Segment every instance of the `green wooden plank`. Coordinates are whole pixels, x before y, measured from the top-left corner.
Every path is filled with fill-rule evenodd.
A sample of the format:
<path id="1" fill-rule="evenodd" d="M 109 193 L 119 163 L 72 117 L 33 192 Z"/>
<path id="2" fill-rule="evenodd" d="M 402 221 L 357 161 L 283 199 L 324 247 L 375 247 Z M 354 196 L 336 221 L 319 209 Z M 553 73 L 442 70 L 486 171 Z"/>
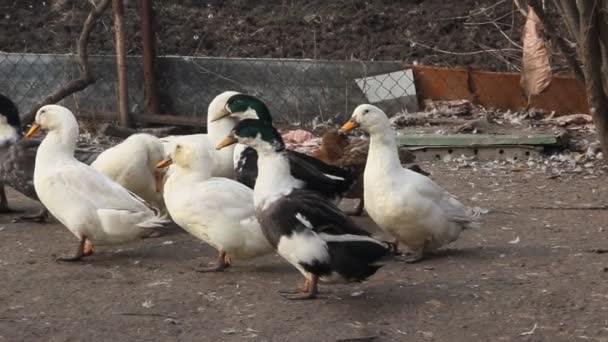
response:
<path id="1" fill-rule="evenodd" d="M 556 146 L 563 145 L 564 142 L 562 136 L 551 134 L 537 134 L 515 135 L 498 135 L 476 134 L 454 134 L 450 135 L 432 134 L 406 134 L 397 136 L 398 144 L 402 146 L 483 146 L 506 145 L 538 145 L 549 146 L 554 145 Z"/>

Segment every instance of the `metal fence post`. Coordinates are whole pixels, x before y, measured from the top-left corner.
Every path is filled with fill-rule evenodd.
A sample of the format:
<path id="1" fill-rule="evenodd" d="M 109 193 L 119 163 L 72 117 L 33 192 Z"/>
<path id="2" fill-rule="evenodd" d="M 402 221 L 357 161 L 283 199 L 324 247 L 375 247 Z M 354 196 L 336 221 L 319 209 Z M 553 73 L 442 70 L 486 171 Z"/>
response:
<path id="1" fill-rule="evenodd" d="M 118 90 L 117 98 L 118 102 L 119 124 L 123 127 L 129 127 L 131 123 L 129 118 L 128 97 L 127 70 L 125 44 L 125 36 L 123 26 L 124 9 L 123 0 L 113 0 L 114 19 L 116 59 L 117 68 Z"/>
<path id="2" fill-rule="evenodd" d="M 146 111 L 150 114 L 160 114 L 160 106 L 157 91 L 155 69 L 155 33 L 153 23 L 154 18 L 153 9 L 153 0 L 142 0 L 141 5 L 141 26 L 142 34 L 143 56 L 144 89 L 144 93 L 146 101 Z"/>

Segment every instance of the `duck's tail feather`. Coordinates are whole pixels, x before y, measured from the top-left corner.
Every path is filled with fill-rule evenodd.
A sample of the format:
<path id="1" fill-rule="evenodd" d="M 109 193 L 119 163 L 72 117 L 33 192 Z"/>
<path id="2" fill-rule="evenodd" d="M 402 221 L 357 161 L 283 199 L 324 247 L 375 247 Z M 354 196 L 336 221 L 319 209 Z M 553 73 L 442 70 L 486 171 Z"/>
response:
<path id="1" fill-rule="evenodd" d="M 480 226 L 481 215 L 486 214 L 490 211 L 489 210 L 484 208 L 478 207 L 470 207 L 472 208 L 467 208 L 467 213 L 469 217 L 469 220 L 463 225 L 465 229 L 474 228 L 479 228 Z"/>
<path id="2" fill-rule="evenodd" d="M 157 214 L 137 224 L 137 227 L 144 228 L 163 228 L 168 226 L 173 222 L 165 215 L 164 215 Z"/>
<path id="3" fill-rule="evenodd" d="M 384 257 L 391 254 L 391 248 L 389 244 L 366 236 L 352 235 L 335 235 L 321 234 L 322 238 L 327 242 L 332 268 L 344 278 L 349 281 L 362 281 L 374 274 L 383 266 L 380 262 Z"/>

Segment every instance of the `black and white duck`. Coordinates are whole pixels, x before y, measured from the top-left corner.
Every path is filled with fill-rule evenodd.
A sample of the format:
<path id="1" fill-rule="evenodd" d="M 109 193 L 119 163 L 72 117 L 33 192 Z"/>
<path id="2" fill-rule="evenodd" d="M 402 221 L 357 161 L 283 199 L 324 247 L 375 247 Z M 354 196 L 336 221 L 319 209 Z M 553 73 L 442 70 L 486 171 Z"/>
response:
<path id="1" fill-rule="evenodd" d="M 290 165 L 291 175 L 296 181 L 296 188 L 300 188 L 315 191 L 332 200 L 340 199 L 350 188 L 354 180 L 352 170 L 331 165 L 311 156 L 291 150 L 285 150 Z M 219 116 L 216 121 L 226 116 L 234 116 L 240 119 L 258 119 L 272 127 L 272 119 L 268 107 L 259 99 L 253 96 L 245 94 L 235 94 L 226 101 L 226 110 L 224 116 Z M 258 171 L 258 155 L 255 149 L 250 147 L 237 145 L 234 151 L 236 180 L 251 188 L 255 187 Z"/>
<path id="2" fill-rule="evenodd" d="M 377 262 L 391 253 L 391 244 L 372 238 L 370 233 L 362 229 L 325 197 L 314 191 L 298 188 L 300 181 L 294 177 L 291 167 L 292 163 L 281 136 L 275 128 L 262 120 L 246 119 L 239 122 L 228 136 L 216 147 L 219 149 L 237 143 L 244 144 L 256 150 L 258 155 L 258 175 L 253 194 L 257 218 L 266 237 L 279 254 L 303 274 L 306 279 L 304 292 L 286 296 L 290 299 L 310 299 L 316 297 L 318 290 L 318 282 L 360 282 L 374 274 L 382 265 Z"/>

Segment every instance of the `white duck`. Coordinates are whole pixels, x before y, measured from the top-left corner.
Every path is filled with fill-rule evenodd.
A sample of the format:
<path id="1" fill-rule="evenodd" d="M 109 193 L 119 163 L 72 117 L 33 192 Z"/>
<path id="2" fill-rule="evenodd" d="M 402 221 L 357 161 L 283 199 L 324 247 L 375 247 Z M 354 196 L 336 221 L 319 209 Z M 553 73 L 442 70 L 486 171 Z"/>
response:
<path id="1" fill-rule="evenodd" d="M 397 241 L 406 245 L 415 255 L 407 262 L 416 262 L 422 260 L 426 252 L 431 251 L 456 240 L 464 229 L 477 225 L 479 214 L 466 207 L 453 196 L 426 176 L 402 167 L 399 158 L 395 134 L 385 113 L 380 109 L 371 105 L 360 105 L 354 111 L 350 120 L 342 126 L 342 131 L 349 131 L 359 126 L 370 135 L 370 146 L 364 174 L 364 200 L 369 215 L 381 228 L 391 234 Z"/>
<path id="2" fill-rule="evenodd" d="M 152 135 L 141 133 L 132 135 L 119 144 L 102 152 L 91 165 L 95 169 L 99 171 L 143 199 L 148 203 L 158 208 L 164 208 L 162 196 L 162 175 L 161 171 L 156 169 L 156 165 L 164 159 L 164 149 L 160 139 Z"/>
<path id="3" fill-rule="evenodd" d="M 141 199 L 98 171 L 74 158 L 74 153 L 78 132 L 78 124 L 72 112 L 66 108 L 56 105 L 47 105 L 38 110 L 35 121 L 26 136 L 31 136 L 41 128 L 48 131 L 38 150 L 34 174 L 34 186 L 40 200 L 56 218 L 72 232 L 81 241 L 75 256 L 59 258 L 58 261 L 76 261 L 93 253 L 93 245 L 124 243 L 138 239 L 150 232 L 150 228 L 159 227 L 168 222 L 159 215 L 159 211 L 151 207 Z"/>
<path id="4" fill-rule="evenodd" d="M 212 177 L 211 172 L 213 160 L 210 144 L 192 143 L 187 139 L 176 139 L 172 145 L 171 157 L 158 164 L 159 169 L 171 164 L 172 170 L 164 186 L 164 197 L 167 208 L 171 216 L 176 223 L 191 234 L 218 250 L 219 254 L 217 264 L 213 267 L 196 269 L 200 271 L 222 271 L 232 264 L 231 258 L 240 259 L 247 259 L 273 252 L 273 248 L 265 237 L 256 218 L 252 190 L 237 182 L 226 178 Z"/>
<path id="5" fill-rule="evenodd" d="M 232 129 L 239 119 L 230 115 L 226 107 L 227 102 L 230 98 L 239 93 L 234 91 L 225 91 L 214 98 L 209 105 L 207 116 L 207 134 L 197 134 L 181 136 L 171 136 L 160 139 L 165 147 L 165 156 L 169 155 L 173 140 L 179 138 L 181 142 L 186 139 L 194 143 L 203 144 L 207 146 L 214 146 L 223 140 L 223 138 L 230 133 Z M 210 147 L 210 149 L 213 160 L 212 176 L 217 177 L 234 178 L 234 146 L 217 151 Z"/>

